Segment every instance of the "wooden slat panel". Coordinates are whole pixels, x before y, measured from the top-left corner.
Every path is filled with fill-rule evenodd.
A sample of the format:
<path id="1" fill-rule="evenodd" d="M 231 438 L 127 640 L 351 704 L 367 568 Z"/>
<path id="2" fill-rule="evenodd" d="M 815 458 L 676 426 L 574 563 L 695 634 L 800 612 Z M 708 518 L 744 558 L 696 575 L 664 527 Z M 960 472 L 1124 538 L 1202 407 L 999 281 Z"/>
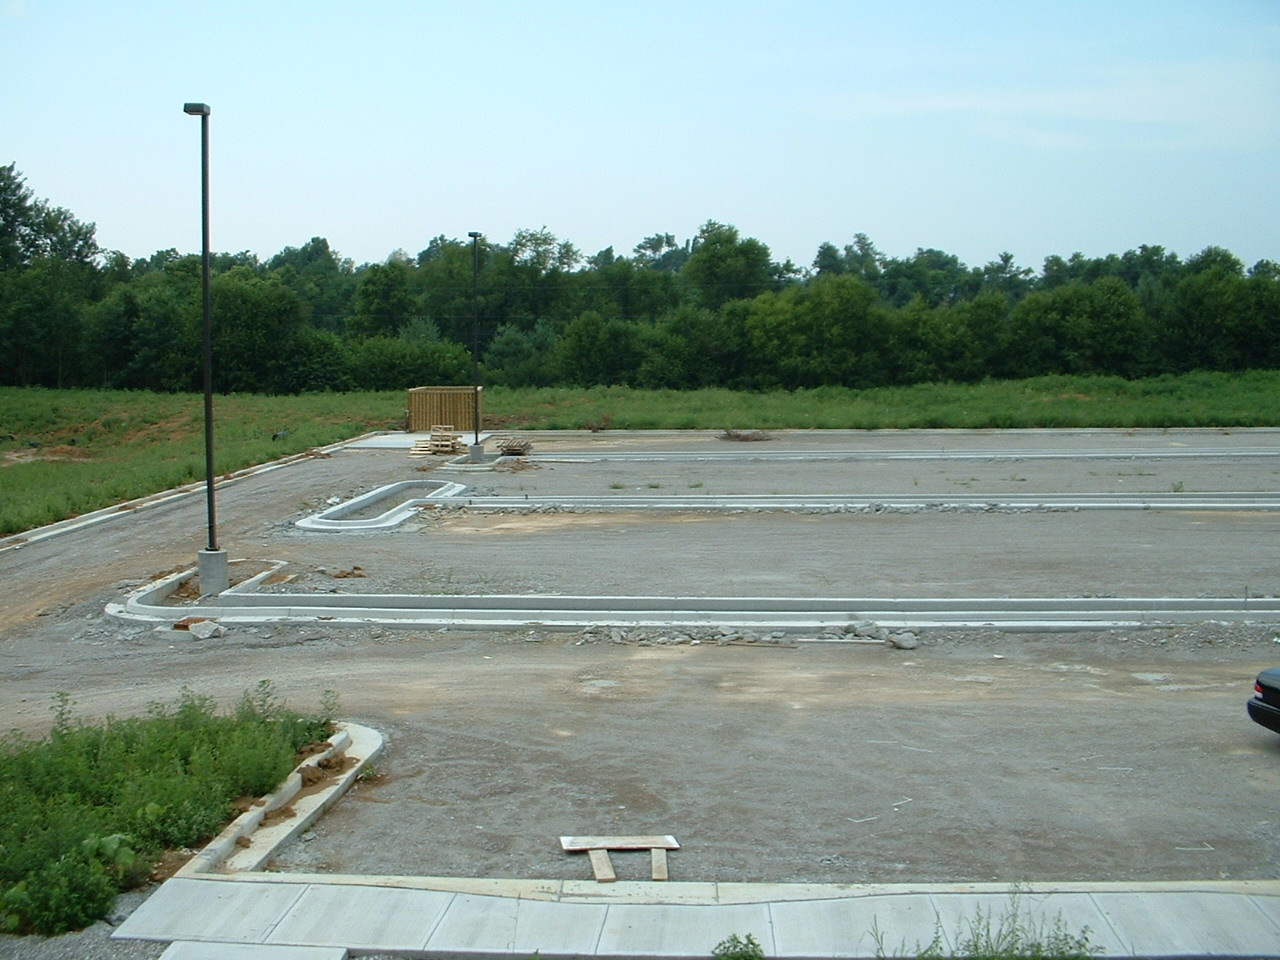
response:
<path id="1" fill-rule="evenodd" d="M 660 836 L 561 836 L 560 841 L 565 852 L 580 852 L 595 849 L 624 850 L 637 850 L 658 848 L 675 850 L 681 847 L 672 835 L 664 835 Z"/>

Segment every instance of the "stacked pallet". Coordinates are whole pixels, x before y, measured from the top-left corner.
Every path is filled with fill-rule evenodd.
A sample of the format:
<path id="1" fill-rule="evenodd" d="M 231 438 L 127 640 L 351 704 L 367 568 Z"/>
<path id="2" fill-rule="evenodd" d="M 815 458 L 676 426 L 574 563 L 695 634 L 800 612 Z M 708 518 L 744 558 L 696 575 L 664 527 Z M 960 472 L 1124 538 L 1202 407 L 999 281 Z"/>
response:
<path id="1" fill-rule="evenodd" d="M 496 439 L 496 444 L 499 454 L 505 456 L 526 456 L 532 448 L 532 443 L 529 439 L 513 436 L 504 436 Z"/>
<path id="2" fill-rule="evenodd" d="M 415 440 L 409 456 L 413 458 L 421 458 L 429 456 L 450 456 L 465 451 L 461 438 L 461 434 L 457 433 L 452 425 L 433 425 L 428 438 Z"/>

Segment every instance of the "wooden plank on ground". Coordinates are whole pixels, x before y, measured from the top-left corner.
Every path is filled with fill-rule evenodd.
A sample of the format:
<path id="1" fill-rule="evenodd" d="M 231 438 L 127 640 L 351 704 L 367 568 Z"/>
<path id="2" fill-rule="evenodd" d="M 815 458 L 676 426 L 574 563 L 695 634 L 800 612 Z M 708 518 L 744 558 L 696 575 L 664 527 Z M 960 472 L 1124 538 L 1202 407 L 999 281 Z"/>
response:
<path id="1" fill-rule="evenodd" d="M 651 849 L 652 880 L 657 881 L 668 881 L 668 870 L 666 849 L 659 847 L 655 847 Z"/>
<path id="2" fill-rule="evenodd" d="M 588 852 L 594 875 L 597 882 L 613 882 L 617 879 L 607 850 L 599 848 L 590 848 Z"/>
<path id="3" fill-rule="evenodd" d="M 680 844 L 670 835 L 653 836 L 560 836 L 561 848 L 567 852 L 580 852 L 595 849 L 622 850 L 637 850 L 659 848 L 670 850 L 680 849 Z"/>

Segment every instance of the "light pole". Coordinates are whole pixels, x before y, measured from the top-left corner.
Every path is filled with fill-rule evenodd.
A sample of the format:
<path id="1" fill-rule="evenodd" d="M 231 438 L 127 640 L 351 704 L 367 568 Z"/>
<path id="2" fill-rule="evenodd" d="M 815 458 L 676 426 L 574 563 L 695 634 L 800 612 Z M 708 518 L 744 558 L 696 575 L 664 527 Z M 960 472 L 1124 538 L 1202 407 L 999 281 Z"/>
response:
<path id="1" fill-rule="evenodd" d="M 183 109 L 186 114 L 201 117 L 202 270 L 203 326 L 203 374 L 207 517 L 208 539 L 207 547 L 198 554 L 198 574 L 201 593 L 207 595 L 220 593 L 229 587 L 229 573 L 226 551 L 219 548 L 217 540 L 214 483 L 211 304 L 210 268 L 209 181 L 209 118 L 211 111 L 209 105 L 202 103 L 185 103 Z"/>
<path id="2" fill-rule="evenodd" d="M 473 397 L 474 443 L 471 453 L 471 460 L 476 461 L 482 458 L 483 452 L 480 442 L 480 394 L 479 341 L 478 274 L 478 241 L 481 235 L 478 231 L 472 231 L 467 234 L 472 239 L 473 281 L 472 299 L 473 313 L 472 335 L 473 373 L 474 392 Z"/>

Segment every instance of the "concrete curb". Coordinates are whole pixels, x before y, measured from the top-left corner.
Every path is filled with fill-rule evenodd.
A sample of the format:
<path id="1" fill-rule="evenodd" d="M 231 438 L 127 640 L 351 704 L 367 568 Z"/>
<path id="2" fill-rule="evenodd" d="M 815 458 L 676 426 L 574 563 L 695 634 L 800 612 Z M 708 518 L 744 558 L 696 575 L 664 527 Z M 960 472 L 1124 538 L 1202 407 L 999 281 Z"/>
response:
<path id="1" fill-rule="evenodd" d="M 358 724 L 340 723 L 337 730 L 329 739 L 330 747 L 323 752 L 307 757 L 286 779 L 276 792 L 260 799 L 257 805 L 239 816 L 180 869 L 175 876 L 186 877 L 209 875 L 216 871 L 236 873 L 259 870 L 271 857 L 279 846 L 303 832 L 340 798 L 383 748 L 383 737 L 376 731 Z M 303 770 L 333 756 L 347 756 L 357 761 L 321 790 L 304 795 Z M 293 816 L 263 825 L 272 812 L 292 807 Z"/>
<path id="2" fill-rule="evenodd" d="M 386 624 L 488 630 L 527 628 L 578 630 L 600 625 L 672 628 L 719 626 L 810 631 L 868 621 L 889 628 L 966 628 L 1029 631 L 1120 628 L 1133 629 L 1197 622 L 1280 623 L 1280 598 L 886 598 L 684 597 L 517 595 L 257 594 L 253 589 L 286 562 L 262 561 L 273 566 L 213 598 L 202 598 L 198 604 L 174 605 L 163 602 L 175 589 L 196 574 L 194 568 L 161 578 L 131 592 L 123 603 L 108 603 L 106 612 L 119 618 L 167 624 L 195 615 L 225 623 L 312 622 L 321 620 L 331 624 Z"/>

